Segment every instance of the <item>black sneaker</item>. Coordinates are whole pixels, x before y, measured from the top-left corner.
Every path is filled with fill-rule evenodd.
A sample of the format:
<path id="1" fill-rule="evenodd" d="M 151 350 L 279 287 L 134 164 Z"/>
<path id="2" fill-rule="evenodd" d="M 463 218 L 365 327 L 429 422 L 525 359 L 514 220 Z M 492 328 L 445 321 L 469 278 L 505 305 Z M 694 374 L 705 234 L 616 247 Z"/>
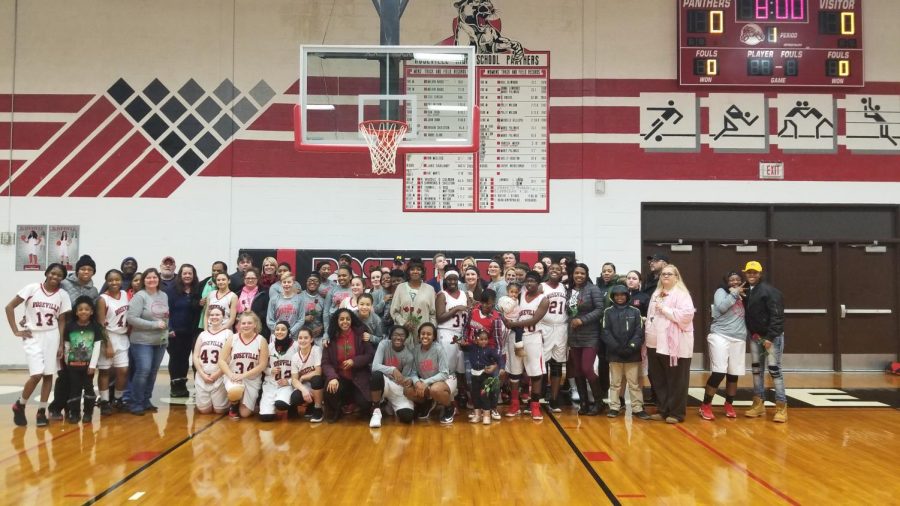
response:
<path id="1" fill-rule="evenodd" d="M 229 418 L 233 420 L 240 420 L 240 415 L 238 406 L 236 404 L 232 404 L 229 408 L 228 413 Z"/>
<path id="2" fill-rule="evenodd" d="M 549 404 L 550 411 L 553 413 L 560 413 L 562 412 L 559 401 L 558 399 L 550 399 Z"/>
<path id="3" fill-rule="evenodd" d="M 36 421 L 36 426 L 41 427 L 45 427 L 49 425 L 49 421 L 46 415 L 46 411 L 43 407 L 37 410 Z"/>
<path id="4" fill-rule="evenodd" d="M 642 420 L 649 420 L 650 416 L 647 412 L 642 410 L 636 413 L 633 413 L 633 417 L 634 416 Z"/>
<path id="5" fill-rule="evenodd" d="M 92 423 L 92 410 L 86 410 L 83 415 L 81 419 L 82 424 L 87 424 Z"/>
<path id="6" fill-rule="evenodd" d="M 78 424 L 80 420 L 79 417 L 79 413 L 73 410 L 69 409 L 67 412 L 66 422 L 70 424 Z"/>
<path id="7" fill-rule="evenodd" d="M 25 405 L 21 404 L 17 399 L 12 406 L 12 410 L 14 414 L 14 421 L 15 425 L 20 426 L 27 426 L 27 419 L 25 413 Z"/>
<path id="8" fill-rule="evenodd" d="M 440 417 L 440 423 L 446 425 L 451 425 L 454 421 L 454 414 L 455 410 L 452 406 L 444 407 L 442 413 Z"/>
<path id="9" fill-rule="evenodd" d="M 63 421 L 64 417 L 62 411 L 58 411 L 53 409 L 49 409 L 49 420 L 52 421 Z"/>
<path id="10" fill-rule="evenodd" d="M 152 404 L 148 402 L 144 409 L 147 411 L 149 411 L 155 413 L 159 411 L 159 408 Z"/>
<path id="11" fill-rule="evenodd" d="M 99 407 L 101 416 L 108 416 L 114 413 L 110 402 L 101 400 L 98 405 Z"/>
<path id="12" fill-rule="evenodd" d="M 610 409 L 607 413 L 606 417 L 607 416 L 609 418 L 615 418 L 619 415 L 619 411 L 614 409 Z"/>
<path id="13" fill-rule="evenodd" d="M 311 410 L 310 423 L 319 423 L 323 421 L 324 417 L 324 410 L 320 407 L 315 407 Z"/>
<path id="14" fill-rule="evenodd" d="M 435 402 L 432 400 L 428 400 L 423 404 L 418 417 L 421 420 L 427 420 L 430 416 L 435 407 Z"/>

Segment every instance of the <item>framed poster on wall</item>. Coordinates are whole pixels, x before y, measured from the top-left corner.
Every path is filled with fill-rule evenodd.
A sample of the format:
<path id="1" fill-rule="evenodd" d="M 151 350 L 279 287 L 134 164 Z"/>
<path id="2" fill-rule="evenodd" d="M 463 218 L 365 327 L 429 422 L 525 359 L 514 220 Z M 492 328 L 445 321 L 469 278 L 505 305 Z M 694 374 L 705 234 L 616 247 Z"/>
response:
<path id="1" fill-rule="evenodd" d="M 18 225 L 16 231 L 17 240 L 15 262 L 17 271 L 43 271 L 47 265 L 47 225 Z"/>

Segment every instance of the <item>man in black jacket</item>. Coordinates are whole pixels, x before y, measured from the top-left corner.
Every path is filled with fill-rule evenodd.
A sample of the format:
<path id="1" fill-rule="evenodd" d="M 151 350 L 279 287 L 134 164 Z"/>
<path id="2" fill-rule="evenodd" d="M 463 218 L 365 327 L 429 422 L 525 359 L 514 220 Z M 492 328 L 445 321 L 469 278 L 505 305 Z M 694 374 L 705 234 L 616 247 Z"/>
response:
<path id="1" fill-rule="evenodd" d="M 745 265 L 744 272 L 750 286 L 745 305 L 745 317 L 750 339 L 754 393 L 752 407 L 744 414 L 749 417 L 765 416 L 765 391 L 762 365 L 766 365 L 775 387 L 776 409 L 773 421 L 783 423 L 787 421 L 787 408 L 784 382 L 782 374 L 782 357 L 784 346 L 784 311 L 783 298 L 780 291 L 762 280 L 762 265 L 756 261 L 750 261 Z"/>
<path id="2" fill-rule="evenodd" d="M 652 297 L 658 285 L 659 279 L 659 275 L 663 268 L 669 264 L 669 258 L 664 254 L 660 253 L 656 253 L 647 257 L 649 271 L 641 291 Z"/>

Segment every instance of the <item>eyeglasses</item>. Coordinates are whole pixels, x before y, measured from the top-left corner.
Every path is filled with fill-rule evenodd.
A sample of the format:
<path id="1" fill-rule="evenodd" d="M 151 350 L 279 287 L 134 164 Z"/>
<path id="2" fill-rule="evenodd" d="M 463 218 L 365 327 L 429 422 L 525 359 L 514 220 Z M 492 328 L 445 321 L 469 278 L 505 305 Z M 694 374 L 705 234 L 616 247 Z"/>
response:
<path id="1" fill-rule="evenodd" d="M 660 276 L 667 277 L 672 276 L 676 276 L 676 274 L 671 272 L 664 272 L 660 274 Z"/>
<path id="2" fill-rule="evenodd" d="M 247 281 L 252 280 L 256 280 L 259 278 L 255 277 L 245 277 L 244 280 Z"/>

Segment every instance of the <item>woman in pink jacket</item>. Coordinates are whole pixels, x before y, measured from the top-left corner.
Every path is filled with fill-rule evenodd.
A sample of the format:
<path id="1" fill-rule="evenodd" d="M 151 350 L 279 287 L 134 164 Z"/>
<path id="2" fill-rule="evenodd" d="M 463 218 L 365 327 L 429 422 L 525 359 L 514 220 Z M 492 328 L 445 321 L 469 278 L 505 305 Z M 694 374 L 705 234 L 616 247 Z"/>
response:
<path id="1" fill-rule="evenodd" d="M 691 359 L 694 345 L 693 320 L 695 309 L 689 292 L 684 284 L 677 267 L 669 263 L 660 273 L 659 284 L 650 301 L 645 326 L 645 335 L 649 367 L 649 375 L 658 399 L 658 413 L 651 416 L 651 420 L 665 421 L 672 424 L 683 422 L 686 414 Z"/>

